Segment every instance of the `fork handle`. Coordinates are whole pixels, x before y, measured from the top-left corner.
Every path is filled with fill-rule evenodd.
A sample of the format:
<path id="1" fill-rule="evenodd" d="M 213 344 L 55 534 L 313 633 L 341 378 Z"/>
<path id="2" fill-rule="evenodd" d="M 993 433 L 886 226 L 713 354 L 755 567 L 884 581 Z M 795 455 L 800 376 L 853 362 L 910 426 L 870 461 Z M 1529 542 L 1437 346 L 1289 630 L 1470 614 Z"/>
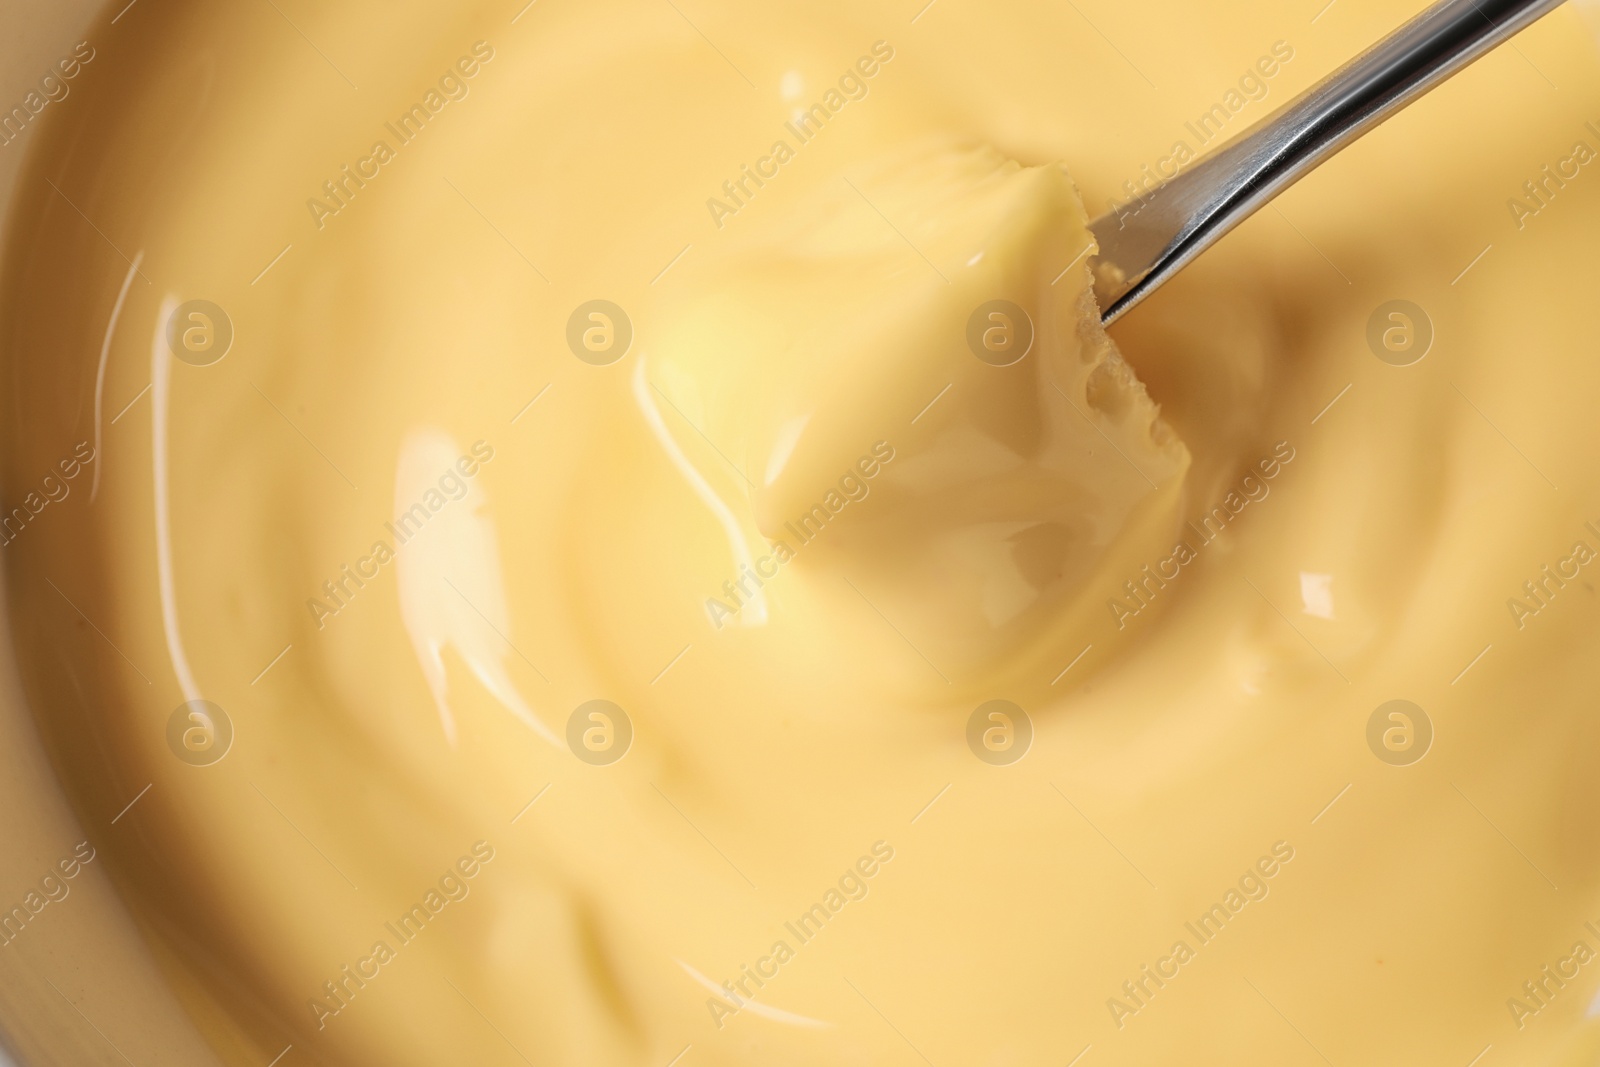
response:
<path id="1" fill-rule="evenodd" d="M 1089 223 L 1099 247 L 1094 273 L 1096 294 L 1104 323 L 1109 325 L 1171 276 L 1283 190 L 1358 137 L 1561 4 L 1564 0 L 1442 0 L 1222 147 L 1141 196 Z"/>

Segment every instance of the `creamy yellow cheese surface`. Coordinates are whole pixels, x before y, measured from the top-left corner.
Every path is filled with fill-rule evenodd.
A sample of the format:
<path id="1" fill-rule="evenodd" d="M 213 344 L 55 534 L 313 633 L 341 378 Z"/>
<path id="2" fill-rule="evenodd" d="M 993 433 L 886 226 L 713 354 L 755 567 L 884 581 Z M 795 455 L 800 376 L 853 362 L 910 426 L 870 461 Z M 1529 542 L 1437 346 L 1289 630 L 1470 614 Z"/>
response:
<path id="1" fill-rule="evenodd" d="M 1600 818 L 1596 562 L 1600 555 L 1595 288 L 1600 279 L 1600 47 L 1581 10 L 1564 7 L 1323 166 L 1106 333 L 1090 294 L 1091 216 L 1139 211 L 1141 191 L 1259 119 L 1416 12 L 1416 4 L 994 2 L 739 4 L 700 1 L 143 5 L 108 13 L 87 37 L 96 57 L 32 129 L 2 277 L 4 563 L 27 698 L 91 842 L 195 1021 L 225 1064 L 896 1064 L 1588 1064 L 1600 1055 Z M 162 1062 L 160 1033 L 109 1033 L 136 1063 Z M 24 908 L 0 952 L 47 953 Z"/>

